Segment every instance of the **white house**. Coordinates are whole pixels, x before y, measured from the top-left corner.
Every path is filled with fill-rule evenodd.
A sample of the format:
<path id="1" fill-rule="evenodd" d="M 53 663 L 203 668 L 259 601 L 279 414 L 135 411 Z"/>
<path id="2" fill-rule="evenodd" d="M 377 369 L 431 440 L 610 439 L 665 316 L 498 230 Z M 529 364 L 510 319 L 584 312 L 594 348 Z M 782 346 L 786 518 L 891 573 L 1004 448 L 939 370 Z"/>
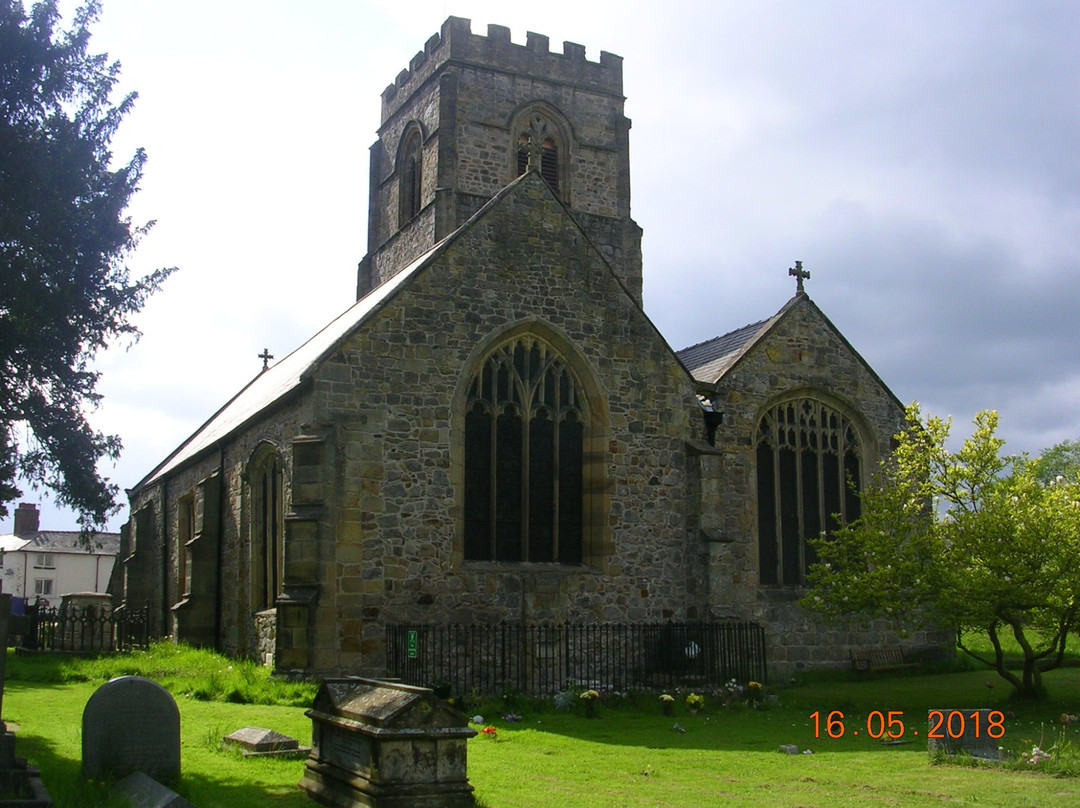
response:
<path id="1" fill-rule="evenodd" d="M 105 592 L 119 547 L 119 533 L 97 533 L 87 540 L 79 531 L 58 531 L 40 530 L 37 505 L 21 502 L 15 512 L 14 533 L 0 536 L 0 591 L 12 595 L 12 612 L 21 615 L 25 603 L 39 598 L 45 605 L 58 605 L 62 594 L 79 592 Z"/>

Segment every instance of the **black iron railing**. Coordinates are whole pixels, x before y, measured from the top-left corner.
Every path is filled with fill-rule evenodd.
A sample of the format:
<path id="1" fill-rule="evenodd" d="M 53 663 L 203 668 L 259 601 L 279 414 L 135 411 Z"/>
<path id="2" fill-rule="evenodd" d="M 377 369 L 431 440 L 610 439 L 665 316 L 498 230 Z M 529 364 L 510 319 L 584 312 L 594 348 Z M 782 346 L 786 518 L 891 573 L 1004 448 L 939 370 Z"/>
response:
<path id="1" fill-rule="evenodd" d="M 25 631 L 22 642 L 23 647 L 40 650 L 105 652 L 147 649 L 152 638 L 150 631 L 150 608 L 148 604 L 140 608 L 104 609 L 93 606 L 78 606 L 44 607 L 36 605 L 27 606 L 25 614 Z"/>
<path id="2" fill-rule="evenodd" d="M 721 622 L 715 623 L 517 625 L 513 624 L 472 625 L 394 624 L 387 627 L 386 644 L 388 674 L 407 683 L 426 686 L 443 685 L 458 693 L 493 694 L 511 690 L 535 696 L 552 693 L 571 685 L 619 690 L 721 687 L 733 679 L 742 684 L 752 680 L 766 682 L 765 636 L 762 627 L 754 623 Z"/>

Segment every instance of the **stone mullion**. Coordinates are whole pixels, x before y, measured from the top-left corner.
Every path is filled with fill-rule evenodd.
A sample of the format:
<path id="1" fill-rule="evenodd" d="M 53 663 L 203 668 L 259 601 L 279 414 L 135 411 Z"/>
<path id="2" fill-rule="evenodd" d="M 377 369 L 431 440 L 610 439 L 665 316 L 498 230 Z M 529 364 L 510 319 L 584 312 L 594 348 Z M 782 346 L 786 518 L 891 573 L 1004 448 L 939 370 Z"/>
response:
<path id="1" fill-rule="evenodd" d="M 496 487 L 497 481 L 497 464 L 498 442 L 497 424 L 498 418 L 496 409 L 493 408 L 489 418 L 489 466 L 488 497 L 489 501 L 488 532 L 489 560 L 496 560 L 497 541 L 496 537 L 497 491 Z"/>
<path id="2" fill-rule="evenodd" d="M 849 517 L 847 510 L 848 496 L 848 483 L 846 472 L 847 453 L 849 448 L 848 439 L 849 431 L 853 431 L 854 427 L 846 419 L 842 419 L 840 437 L 840 454 L 841 494 L 841 513 L 843 522 L 847 524 Z M 860 469 L 860 479 L 862 475 L 861 462 L 861 453 L 858 449 L 858 442 L 856 438 L 853 442 L 854 452 L 859 461 Z"/>
<path id="3" fill-rule="evenodd" d="M 817 472 L 819 476 L 818 494 L 818 513 L 819 517 L 818 536 L 824 531 L 828 516 L 825 499 L 826 495 L 826 489 L 824 476 L 825 472 L 823 458 L 826 442 L 826 427 L 824 423 L 824 414 L 822 406 L 815 402 L 818 416 L 817 421 L 817 427 L 818 437 L 816 450 L 817 460 Z"/>
<path id="4" fill-rule="evenodd" d="M 782 584 L 784 579 L 783 572 L 783 523 L 781 473 L 780 450 L 780 424 L 776 411 L 770 425 L 772 432 L 772 437 L 770 441 L 773 454 L 773 486 L 774 508 L 774 528 L 776 563 L 777 567 L 776 574 L 778 584 Z"/>
<path id="5" fill-rule="evenodd" d="M 533 412 L 532 408 L 531 391 L 525 386 L 531 358 L 529 349 L 524 348 L 524 359 L 526 374 L 524 379 L 518 375 L 515 367 L 511 364 L 512 372 L 511 385 L 517 389 L 521 402 L 521 428 L 520 432 L 521 450 L 521 467 L 519 492 L 521 513 L 520 534 L 520 560 L 529 561 L 530 501 L 529 493 L 530 477 L 530 450 Z"/>
<path id="6" fill-rule="evenodd" d="M 801 406 L 796 406 L 797 417 L 799 422 L 795 432 L 795 472 L 797 541 L 798 551 L 797 555 L 800 575 L 801 576 L 806 564 L 806 538 L 804 534 L 805 518 L 805 490 L 804 483 L 803 452 L 806 445 L 806 427 L 804 426 Z"/>
<path id="7" fill-rule="evenodd" d="M 552 360 L 541 377 L 541 386 L 548 373 L 554 374 L 554 381 L 552 386 L 554 393 L 554 401 L 549 403 L 552 409 L 553 419 L 553 451 L 552 455 L 553 467 L 552 473 L 553 483 L 552 560 L 557 563 L 560 558 L 560 525 L 562 465 L 560 454 L 564 402 L 561 400 L 559 375 L 562 368 Z"/>

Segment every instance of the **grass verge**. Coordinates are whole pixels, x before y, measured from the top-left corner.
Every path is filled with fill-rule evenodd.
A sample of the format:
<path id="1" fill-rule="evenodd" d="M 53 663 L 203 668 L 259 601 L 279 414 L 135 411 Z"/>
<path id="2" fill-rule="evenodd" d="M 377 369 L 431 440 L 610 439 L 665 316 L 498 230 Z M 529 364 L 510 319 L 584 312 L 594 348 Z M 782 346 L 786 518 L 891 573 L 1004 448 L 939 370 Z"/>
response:
<path id="1" fill-rule="evenodd" d="M 689 713 L 684 692 L 677 694 L 674 716 L 663 716 L 657 694 L 600 698 L 595 719 L 586 718 L 580 702 L 567 712 L 556 710 L 554 702 L 517 699 L 478 701 L 467 706 L 470 715 L 478 713 L 496 730 L 469 741 L 469 777 L 484 808 L 556 807 L 615 808 L 681 805 L 696 808 L 719 806 L 932 806 L 974 803 L 983 806 L 1039 806 L 1073 804 L 1080 789 L 1077 779 L 1077 728 L 1061 724 L 1059 715 L 1080 713 L 1080 668 L 1047 673 L 1048 701 L 1012 704 L 992 673 L 981 671 L 925 675 L 815 677 L 775 692 L 780 703 L 756 710 L 741 704 L 726 708 L 707 695 L 704 711 Z M 176 697 L 181 713 L 182 781 L 176 789 L 199 808 L 298 808 L 313 804 L 298 787 L 303 761 L 247 759 L 220 747 L 220 737 L 244 726 L 266 726 L 310 743 L 311 724 L 302 713 L 314 690 L 311 684 L 302 698 L 295 688 L 212 654 L 164 646 L 145 654 L 86 661 L 9 657 L 3 717 L 18 724 L 18 753 L 40 766 L 57 808 L 112 808 L 105 785 L 85 782 L 81 776 L 81 713 L 94 688 L 111 676 L 132 672 L 162 682 Z M 1002 745 L 1016 756 L 1006 765 L 935 765 L 925 749 L 926 713 L 933 708 L 971 709 L 989 706 L 1009 713 Z M 901 713 L 905 724 L 905 742 L 888 746 L 867 736 L 867 718 L 875 711 Z M 810 716 L 842 711 L 846 733 L 833 740 Z M 780 744 L 793 744 L 813 754 L 780 755 Z M 1028 763 L 1035 745 L 1051 757 Z M 239 696 L 252 702 L 282 699 L 286 704 L 236 703 Z"/>

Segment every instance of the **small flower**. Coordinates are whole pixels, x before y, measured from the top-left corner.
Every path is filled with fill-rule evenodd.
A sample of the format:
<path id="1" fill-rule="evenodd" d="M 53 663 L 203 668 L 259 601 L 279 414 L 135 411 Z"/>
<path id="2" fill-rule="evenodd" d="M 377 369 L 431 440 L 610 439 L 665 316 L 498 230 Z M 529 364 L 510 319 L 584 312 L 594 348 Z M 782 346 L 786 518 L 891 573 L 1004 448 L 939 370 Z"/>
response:
<path id="1" fill-rule="evenodd" d="M 665 693 L 661 694 L 659 698 L 661 702 L 669 703 L 674 701 L 674 697 L 669 694 Z"/>
<path id="2" fill-rule="evenodd" d="M 581 693 L 580 698 L 585 701 L 591 701 L 599 698 L 599 693 L 595 690 L 590 689 Z"/>
<path id="3" fill-rule="evenodd" d="M 481 734 L 492 739 L 497 739 L 497 731 L 495 727 L 491 726 L 488 726 L 481 730 Z"/>

